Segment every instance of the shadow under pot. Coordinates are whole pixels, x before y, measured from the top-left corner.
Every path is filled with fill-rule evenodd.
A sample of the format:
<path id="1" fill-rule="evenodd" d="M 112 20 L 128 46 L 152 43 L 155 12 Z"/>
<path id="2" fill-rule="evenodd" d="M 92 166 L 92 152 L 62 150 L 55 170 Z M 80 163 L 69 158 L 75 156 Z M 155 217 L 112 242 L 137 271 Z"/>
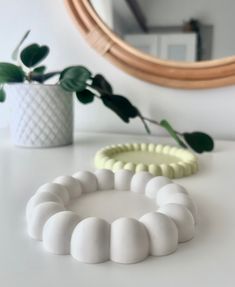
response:
<path id="1" fill-rule="evenodd" d="M 11 115 L 10 124 L 11 136 L 13 144 L 20 147 L 37 148 L 45 148 L 69 145 L 73 143 L 73 98 L 72 93 L 64 91 L 59 85 L 31 84 L 25 84 L 14 84 L 6 85 L 6 92 L 10 102 Z"/>

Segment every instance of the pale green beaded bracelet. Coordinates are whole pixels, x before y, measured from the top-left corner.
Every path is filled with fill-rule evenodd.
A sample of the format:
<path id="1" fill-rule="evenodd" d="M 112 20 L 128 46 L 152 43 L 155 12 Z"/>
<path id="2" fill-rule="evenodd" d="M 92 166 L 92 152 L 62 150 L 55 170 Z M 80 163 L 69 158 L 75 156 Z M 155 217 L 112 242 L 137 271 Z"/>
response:
<path id="1" fill-rule="evenodd" d="M 171 178 L 178 178 L 191 175 L 198 171 L 198 164 L 196 156 L 188 150 L 167 145 L 148 143 L 128 143 L 122 144 L 108 146 L 98 151 L 95 156 L 95 164 L 96 168 L 102 168 L 109 169 L 115 172 L 120 169 L 126 169 L 134 172 L 143 171 L 147 171 L 156 176 L 162 175 Z"/>

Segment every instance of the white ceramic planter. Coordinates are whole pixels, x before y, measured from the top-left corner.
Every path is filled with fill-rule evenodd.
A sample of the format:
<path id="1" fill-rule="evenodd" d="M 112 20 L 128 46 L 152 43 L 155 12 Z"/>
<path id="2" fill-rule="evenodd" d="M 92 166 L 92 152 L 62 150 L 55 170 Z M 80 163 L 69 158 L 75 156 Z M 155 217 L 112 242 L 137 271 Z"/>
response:
<path id="1" fill-rule="evenodd" d="M 9 96 L 11 111 L 11 120 L 10 125 L 12 140 L 15 145 L 23 147 L 38 148 L 42 148 L 60 146 L 72 144 L 73 140 L 73 102 L 72 93 L 66 92 L 58 85 L 30 84 L 20 83 L 22 84 L 14 84 L 6 86 L 6 91 L 8 98 Z"/>

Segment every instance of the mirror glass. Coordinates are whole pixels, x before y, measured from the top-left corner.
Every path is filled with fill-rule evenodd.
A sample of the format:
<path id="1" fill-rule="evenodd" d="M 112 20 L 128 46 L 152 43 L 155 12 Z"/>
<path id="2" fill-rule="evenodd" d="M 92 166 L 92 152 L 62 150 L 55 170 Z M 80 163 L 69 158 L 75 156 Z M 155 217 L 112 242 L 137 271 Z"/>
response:
<path id="1" fill-rule="evenodd" d="M 126 0 L 90 0 L 96 12 L 107 26 L 112 30 L 121 38 L 139 50 L 158 58 L 165 60 L 182 61 L 195 62 L 222 58 L 235 55 L 235 37 L 231 33 L 235 25 L 235 19 L 234 15 L 235 7 L 235 0 Z"/>

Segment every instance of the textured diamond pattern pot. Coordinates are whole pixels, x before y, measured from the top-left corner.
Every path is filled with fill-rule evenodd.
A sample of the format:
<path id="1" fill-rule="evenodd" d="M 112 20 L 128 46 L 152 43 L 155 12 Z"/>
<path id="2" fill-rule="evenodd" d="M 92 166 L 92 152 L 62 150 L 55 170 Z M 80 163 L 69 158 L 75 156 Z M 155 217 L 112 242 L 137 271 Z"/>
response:
<path id="1" fill-rule="evenodd" d="M 12 140 L 15 145 L 25 147 L 38 148 L 42 148 L 60 146 L 72 144 L 73 140 L 73 100 L 72 93 L 66 92 L 58 85 L 28 84 L 13 84 L 6 87 L 7 96 L 9 97 L 11 110 L 11 122 L 10 124 Z"/>

